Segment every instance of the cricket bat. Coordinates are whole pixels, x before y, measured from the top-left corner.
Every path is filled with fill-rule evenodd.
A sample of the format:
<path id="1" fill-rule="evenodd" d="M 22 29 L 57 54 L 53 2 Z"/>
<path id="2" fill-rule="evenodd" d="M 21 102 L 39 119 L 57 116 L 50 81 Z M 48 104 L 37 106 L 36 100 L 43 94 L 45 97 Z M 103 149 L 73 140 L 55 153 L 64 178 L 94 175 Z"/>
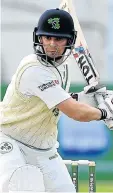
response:
<path id="1" fill-rule="evenodd" d="M 75 45 L 73 50 L 72 53 L 77 64 L 80 69 L 85 80 L 87 84 L 85 93 L 86 92 L 87 94 L 87 90 L 89 92 L 94 92 L 98 90 L 98 88 L 102 88 L 103 90 L 101 91 L 105 92 L 106 91 L 106 87 L 101 87 L 99 83 L 100 81 L 100 80 L 99 74 L 96 68 L 93 60 L 89 50 L 88 47 L 88 46 L 83 33 L 79 22 L 76 14 L 75 7 L 72 3 L 72 0 L 62 0 L 60 5 L 59 8 L 64 10 L 70 13 L 74 21 L 74 25 L 77 32 L 77 37 Z M 113 127 L 113 121 L 111 120 L 108 122 L 110 123 L 109 126 L 107 125 L 109 128 Z"/>
<path id="2" fill-rule="evenodd" d="M 73 50 L 73 55 L 85 79 L 87 84 L 90 85 L 98 85 L 99 81 L 99 74 L 96 69 L 94 65 L 94 63 L 90 53 L 84 36 L 80 25 L 75 11 L 74 7 L 72 3 L 72 0 L 62 0 L 61 4 L 60 5 L 60 9 L 62 9 L 70 13 L 73 18 L 76 31 L 77 31 L 77 37 L 75 46 Z"/>

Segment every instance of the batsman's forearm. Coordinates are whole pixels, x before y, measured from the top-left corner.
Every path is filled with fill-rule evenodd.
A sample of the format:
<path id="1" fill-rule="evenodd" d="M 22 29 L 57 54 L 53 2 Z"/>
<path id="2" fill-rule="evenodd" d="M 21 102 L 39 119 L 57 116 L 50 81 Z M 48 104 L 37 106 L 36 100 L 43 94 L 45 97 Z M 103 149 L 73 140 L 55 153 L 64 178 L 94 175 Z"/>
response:
<path id="1" fill-rule="evenodd" d="M 75 120 L 83 122 L 86 122 L 94 120 L 100 120 L 101 116 L 102 115 L 100 110 L 96 108 L 84 103 L 78 102 L 75 100 L 71 98 L 69 99 L 65 101 L 64 101 L 57 106 L 57 108 L 69 117 Z"/>
<path id="2" fill-rule="evenodd" d="M 70 114 L 74 120 L 77 120 L 82 122 L 86 122 L 94 120 L 100 120 L 101 116 L 101 113 L 99 109 L 95 108 L 83 103 L 79 103 L 79 101 L 74 110 L 74 116 L 71 114 Z"/>

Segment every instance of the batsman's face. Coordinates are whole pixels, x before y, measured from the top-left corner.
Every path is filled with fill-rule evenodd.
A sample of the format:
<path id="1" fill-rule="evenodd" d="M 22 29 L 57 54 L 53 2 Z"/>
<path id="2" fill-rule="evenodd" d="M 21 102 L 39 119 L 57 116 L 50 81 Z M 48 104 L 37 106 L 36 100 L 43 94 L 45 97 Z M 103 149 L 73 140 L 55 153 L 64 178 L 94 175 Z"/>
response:
<path id="1" fill-rule="evenodd" d="M 48 36 L 42 36 L 41 39 L 41 43 L 43 44 L 43 48 L 45 52 L 47 55 L 48 56 L 52 58 L 56 58 L 62 56 L 63 53 L 65 49 L 65 47 L 67 44 L 67 38 L 52 37 Z"/>

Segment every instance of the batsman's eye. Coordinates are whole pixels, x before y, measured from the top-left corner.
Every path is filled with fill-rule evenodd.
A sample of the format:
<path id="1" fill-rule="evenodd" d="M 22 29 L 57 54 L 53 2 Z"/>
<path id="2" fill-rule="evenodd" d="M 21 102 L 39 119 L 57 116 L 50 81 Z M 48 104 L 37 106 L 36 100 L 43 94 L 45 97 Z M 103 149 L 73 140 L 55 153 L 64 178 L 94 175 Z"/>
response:
<path id="1" fill-rule="evenodd" d="M 45 39 L 50 40 L 51 40 L 51 36 L 44 36 Z"/>
<path id="2" fill-rule="evenodd" d="M 61 41 L 65 39 L 63 38 L 59 37 L 55 39 L 58 41 Z"/>

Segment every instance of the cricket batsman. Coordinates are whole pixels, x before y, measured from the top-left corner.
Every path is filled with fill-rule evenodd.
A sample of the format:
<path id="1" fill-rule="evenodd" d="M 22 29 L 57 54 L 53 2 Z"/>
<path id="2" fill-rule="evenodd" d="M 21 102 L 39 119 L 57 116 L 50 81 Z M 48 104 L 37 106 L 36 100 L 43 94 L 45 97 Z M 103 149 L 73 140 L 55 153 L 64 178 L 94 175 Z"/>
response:
<path id="1" fill-rule="evenodd" d="M 77 97 L 81 95 L 81 99 L 88 96 L 83 91 L 79 94 L 71 95 L 68 93 L 70 84 L 69 79 L 69 66 L 65 62 L 70 55 L 76 42 L 77 33 L 71 16 L 68 12 L 58 9 L 49 9 L 43 13 L 40 18 L 38 24 L 34 29 L 33 36 L 33 41 L 34 53 L 23 58 L 18 67 L 9 85 L 4 98 L 0 105 L 1 115 L 0 146 L 0 192 L 14 192 L 18 191 L 44 192 L 75 192 L 75 189 L 63 160 L 57 152 L 58 145 L 57 138 L 57 123 L 61 113 L 62 112 L 72 119 L 83 122 L 86 122 L 94 120 L 108 120 L 113 119 L 113 110 L 109 104 L 112 101 L 108 95 L 108 98 L 96 107 L 95 107 L 80 101 L 82 100 L 77 101 Z M 97 97 L 98 99 L 98 93 L 96 93 Z"/>

